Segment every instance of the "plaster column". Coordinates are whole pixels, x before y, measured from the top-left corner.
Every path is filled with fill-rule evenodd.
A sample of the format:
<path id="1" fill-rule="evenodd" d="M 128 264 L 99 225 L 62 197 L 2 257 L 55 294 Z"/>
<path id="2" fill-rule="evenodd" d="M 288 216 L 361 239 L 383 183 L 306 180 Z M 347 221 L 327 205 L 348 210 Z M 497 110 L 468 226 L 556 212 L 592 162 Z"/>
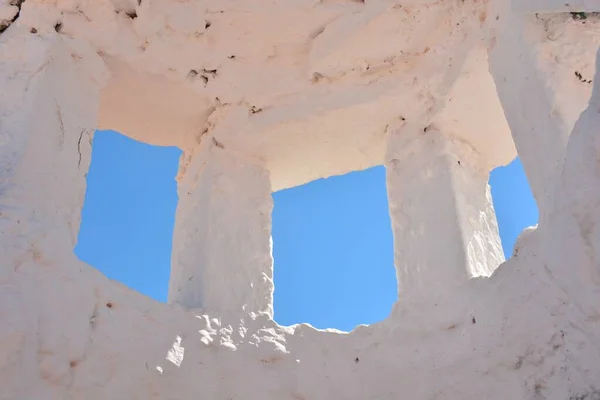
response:
<path id="1" fill-rule="evenodd" d="M 169 292 L 169 303 L 176 303 L 188 308 L 201 308 L 208 312 L 224 313 L 234 312 L 266 312 L 272 316 L 272 296 L 273 292 L 271 242 L 271 223 L 272 199 L 269 173 L 260 165 L 231 152 L 222 144 L 207 135 L 189 163 L 183 162 L 178 191 L 179 199 L 174 233 L 172 265 Z"/>
<path id="2" fill-rule="evenodd" d="M 404 303 L 419 299 L 446 301 L 459 290 L 472 277 L 489 276 L 504 259 L 488 183 L 488 172 L 470 146 L 442 135 L 432 127 L 425 132 L 406 131 L 399 129 L 391 131 L 388 144 L 386 165 L 388 198 L 394 238 L 394 247 L 400 302 Z"/>
<path id="3" fill-rule="evenodd" d="M 539 32 L 541 28 L 532 21 L 534 16 L 514 14 L 511 10 L 501 9 L 498 13 L 498 21 L 491 29 L 491 43 L 489 51 L 490 72 L 495 82 L 496 88 L 520 158 L 539 209 L 541 221 L 551 210 L 555 189 L 556 178 L 560 172 L 565 154 L 570 128 L 560 112 L 560 108 L 553 98 L 555 89 L 553 78 L 548 71 L 543 71 L 538 64 L 536 47 L 547 38 Z M 508 8 L 511 2 L 505 0 L 501 6 Z"/>
<path id="4" fill-rule="evenodd" d="M 588 317 L 590 321 L 597 321 L 600 310 L 600 48 L 597 48 L 596 71 L 593 81 L 594 87 L 588 105 L 574 126 L 568 145 L 563 171 L 557 180 L 556 201 L 552 216 L 548 224 L 550 233 L 546 235 L 549 249 L 554 250 L 547 255 L 545 267 L 558 284 Z"/>
<path id="5" fill-rule="evenodd" d="M 0 36 L 0 255 L 5 273 L 10 269 L 5 266 L 12 264 L 15 270 L 28 258 L 39 264 L 49 264 L 72 254 L 77 238 L 86 185 L 85 179 L 90 161 L 92 139 L 96 125 L 99 92 L 107 77 L 103 61 L 85 41 L 70 39 L 52 32 L 45 35 L 30 33 L 28 27 L 12 27 Z"/>
<path id="6" fill-rule="evenodd" d="M 99 91 L 106 77 L 102 59 L 84 41 L 72 40 L 56 33 L 32 34 L 27 26 L 14 25 L 0 35 L 0 388 L 0 397 L 4 399 L 47 398 L 64 398 L 63 376 L 69 377 L 68 360 L 85 353 L 81 346 L 88 334 L 89 326 L 78 303 L 83 296 L 74 287 L 74 277 L 85 275 L 73 252 L 78 232 L 86 184 L 85 176 L 90 162 L 91 140 L 96 125 Z M 73 318 L 73 323 L 64 324 L 65 318 Z M 78 339 L 68 340 L 74 334 Z"/>

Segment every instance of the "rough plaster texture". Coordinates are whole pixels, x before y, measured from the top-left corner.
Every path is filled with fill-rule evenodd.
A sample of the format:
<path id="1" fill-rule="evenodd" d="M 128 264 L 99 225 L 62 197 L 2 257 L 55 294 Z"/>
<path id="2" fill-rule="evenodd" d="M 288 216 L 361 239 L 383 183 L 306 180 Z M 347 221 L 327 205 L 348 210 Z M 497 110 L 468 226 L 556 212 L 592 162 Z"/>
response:
<path id="1" fill-rule="evenodd" d="M 567 7 L 559 1 L 492 0 L 438 1 L 342 1 L 0 0 L 0 399 L 353 399 L 525 399 L 588 400 L 600 398 L 600 97 L 600 74 L 596 57 L 600 41 L 600 18 L 592 12 L 583 20 L 568 12 L 599 11 L 595 2 L 580 0 Z M 270 191 L 378 164 L 386 165 L 400 298 L 387 320 L 346 333 L 316 330 L 305 324 L 281 328 L 271 319 Z M 148 143 L 176 145 L 184 149 L 178 178 L 180 202 L 177 213 L 169 304 L 159 304 L 110 280 L 73 256 L 95 128 L 111 128 Z M 540 224 L 523 232 L 510 259 L 502 264 L 497 228 L 486 182 L 489 170 L 516 157 L 513 138 L 541 210 Z"/>
<path id="2" fill-rule="evenodd" d="M 273 203 L 268 172 L 259 164 L 228 153 L 215 138 L 201 142 L 199 150 L 188 165 L 178 188 L 179 201 L 174 232 L 173 265 L 177 266 L 172 272 L 169 291 L 169 301 L 195 308 L 202 307 L 219 313 L 244 310 L 265 312 L 273 316 L 273 296 L 271 242 L 271 214 Z M 235 289 L 228 293 L 228 286 Z"/>

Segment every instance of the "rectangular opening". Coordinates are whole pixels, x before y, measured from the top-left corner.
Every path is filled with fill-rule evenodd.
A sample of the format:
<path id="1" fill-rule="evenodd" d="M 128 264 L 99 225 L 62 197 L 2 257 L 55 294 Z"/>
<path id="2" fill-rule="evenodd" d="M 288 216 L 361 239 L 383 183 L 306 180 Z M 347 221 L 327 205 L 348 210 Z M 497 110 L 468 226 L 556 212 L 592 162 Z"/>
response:
<path id="1" fill-rule="evenodd" d="M 95 267 L 108 277 L 159 301 L 166 301 L 170 269 L 171 247 L 177 197 L 176 176 L 181 151 L 173 147 L 157 147 L 135 141 L 113 131 L 96 131 L 93 142 L 91 166 L 87 178 L 87 187 L 78 242 L 75 252 L 81 260 Z"/>
<path id="2" fill-rule="evenodd" d="M 397 298 L 397 283 L 394 261 L 393 241 L 388 206 L 386 186 L 386 175 L 384 167 L 376 167 L 367 170 L 319 180 L 297 187 L 274 193 L 273 229 L 274 279 L 274 318 L 281 326 L 307 322 L 317 328 L 334 328 L 348 332 L 359 324 L 371 324 L 387 318 Z"/>
<path id="3" fill-rule="evenodd" d="M 503 249 L 506 259 L 510 258 L 513 252 L 514 246 L 519 235 L 527 227 L 536 225 L 539 217 L 538 209 L 522 165 L 520 159 L 517 158 L 507 166 L 495 168 L 490 174 L 489 184 L 491 186 L 492 198 L 497 220 Z"/>

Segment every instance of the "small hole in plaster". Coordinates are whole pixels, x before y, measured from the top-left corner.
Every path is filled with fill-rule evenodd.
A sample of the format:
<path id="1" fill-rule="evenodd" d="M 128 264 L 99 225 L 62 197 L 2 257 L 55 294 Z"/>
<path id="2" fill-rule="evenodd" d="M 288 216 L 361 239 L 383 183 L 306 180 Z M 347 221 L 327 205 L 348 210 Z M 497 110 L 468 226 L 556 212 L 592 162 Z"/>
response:
<path id="1" fill-rule="evenodd" d="M 264 110 L 261 108 L 257 108 L 256 106 L 252 106 L 249 111 L 251 115 L 252 114 L 256 114 L 261 112 Z"/>
<path id="2" fill-rule="evenodd" d="M 56 23 L 54 27 L 55 31 L 59 33 L 62 29 L 63 25 L 61 22 L 57 22 L 59 23 Z"/>
<path id="3" fill-rule="evenodd" d="M 586 83 L 590 83 L 593 81 L 591 80 L 587 80 L 583 78 L 582 74 L 577 71 L 575 71 L 574 74 L 580 82 Z"/>
<path id="4" fill-rule="evenodd" d="M 223 149 L 225 149 L 225 146 L 215 138 L 213 136 L 212 140 L 212 144 L 218 148 Z"/>
<path id="5" fill-rule="evenodd" d="M 586 20 L 588 16 L 586 12 L 572 12 L 570 13 L 573 19 L 576 20 L 584 21 Z"/>
<path id="6" fill-rule="evenodd" d="M 317 82 L 321 81 L 324 77 L 321 73 L 317 72 L 314 72 L 312 76 L 312 81 L 316 83 Z"/>
<path id="7" fill-rule="evenodd" d="M 35 34 L 38 32 L 36 28 L 32 27 L 30 30 L 30 33 Z"/>
<path id="8" fill-rule="evenodd" d="M 524 357 L 520 356 L 515 364 L 514 369 L 517 370 L 521 368 L 523 363 L 523 358 Z"/>
<path id="9" fill-rule="evenodd" d="M 132 20 L 137 18 L 137 14 L 135 10 L 130 11 L 126 12 L 126 14 L 131 20 L 132 18 Z"/>
<path id="10" fill-rule="evenodd" d="M 232 55 L 228 56 L 228 59 L 234 59 L 237 57 L 235 55 Z"/>
<path id="11" fill-rule="evenodd" d="M 107 308 L 111 308 L 113 307 L 113 303 L 109 302 L 107 304 L 106 302 L 106 306 Z"/>
<path id="12" fill-rule="evenodd" d="M 472 324 L 476 324 L 476 320 L 475 317 L 472 317 Z"/>
<path id="13" fill-rule="evenodd" d="M 358 357 L 355 358 L 355 363 L 359 363 L 359 361 L 360 361 Z"/>
<path id="14" fill-rule="evenodd" d="M 205 29 L 207 29 L 211 27 L 211 22 L 207 20 L 205 22 Z"/>
<path id="15" fill-rule="evenodd" d="M 71 362 L 70 360 L 69 366 L 70 364 L 70 368 L 75 368 L 78 364 L 78 362 L 74 360 L 72 360 Z"/>
<path id="16" fill-rule="evenodd" d="M 193 80 L 197 77 L 198 73 L 196 70 L 192 69 L 188 72 L 187 77 L 188 80 Z"/>

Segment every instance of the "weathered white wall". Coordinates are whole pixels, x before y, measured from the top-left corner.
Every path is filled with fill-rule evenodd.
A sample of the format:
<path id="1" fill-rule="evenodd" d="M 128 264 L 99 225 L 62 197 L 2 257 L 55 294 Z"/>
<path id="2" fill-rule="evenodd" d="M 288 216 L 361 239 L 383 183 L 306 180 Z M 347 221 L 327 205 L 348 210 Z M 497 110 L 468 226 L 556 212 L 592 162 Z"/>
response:
<path id="1" fill-rule="evenodd" d="M 63 386 L 71 382 L 69 360 L 83 359 L 86 350 L 85 345 L 92 325 L 76 323 L 65 330 L 65 321 L 82 314 L 87 299 L 94 296 L 91 287 L 79 284 L 79 280 L 90 272 L 89 267 L 79 262 L 73 253 L 78 230 L 86 183 L 85 178 L 90 161 L 92 136 L 94 132 L 100 90 L 107 78 L 102 61 L 88 44 L 78 39 L 33 36 L 26 30 L 9 29 L 0 38 L 0 173 L 0 252 L 1 256 L 0 283 L 2 298 L 0 331 L 1 399 L 31 398 L 60 398 L 64 392 Z M 41 382 L 53 382 L 50 387 Z"/>
<path id="2" fill-rule="evenodd" d="M 376 0 L 361 2 L 272 2 L 208 2 L 157 0 L 27 1 L 16 11 L 12 1 L 0 1 L 0 16 L 8 27 L 0 37 L 0 399 L 175 399 L 198 397 L 209 399 L 594 399 L 600 397 L 600 284 L 598 159 L 600 72 L 592 80 L 600 21 L 593 15 L 583 24 L 563 16 L 522 17 L 513 15 L 503 1 L 484 2 L 392 3 Z M 398 301 L 387 321 L 346 333 L 316 330 L 309 326 L 280 327 L 271 320 L 270 190 L 385 162 L 401 288 Z M 73 256 L 90 156 L 91 135 L 96 125 L 120 129 L 130 136 L 153 143 L 178 145 L 183 148 L 170 299 L 175 305 L 160 304 L 111 281 Z M 490 278 L 470 278 L 474 269 L 493 271 L 500 259 L 495 223 L 486 183 L 488 170 L 514 157 L 505 114 L 542 211 L 540 225 L 521 234 L 512 258 L 498 267 Z M 488 46 L 490 69 L 500 101 L 494 96 L 480 45 Z M 592 84 L 570 75 L 572 65 L 597 87 L 589 102 Z M 488 117 L 462 123 L 480 107 Z M 464 90 L 479 84 L 481 93 Z M 435 207 L 437 198 L 448 211 Z"/>

